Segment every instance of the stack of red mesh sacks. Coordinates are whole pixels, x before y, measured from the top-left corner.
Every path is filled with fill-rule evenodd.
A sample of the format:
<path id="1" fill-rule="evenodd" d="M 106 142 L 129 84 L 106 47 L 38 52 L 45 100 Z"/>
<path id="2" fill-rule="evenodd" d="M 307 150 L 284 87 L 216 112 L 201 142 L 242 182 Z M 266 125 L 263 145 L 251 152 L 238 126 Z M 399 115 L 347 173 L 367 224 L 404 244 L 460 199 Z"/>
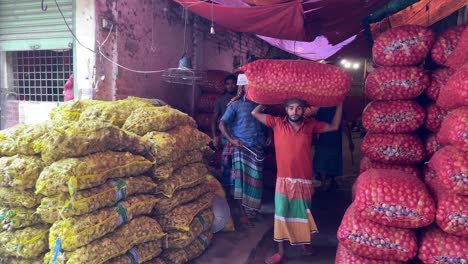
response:
<path id="1" fill-rule="evenodd" d="M 402 26 L 388 31 L 380 35 L 373 48 L 374 63 L 379 66 L 366 79 L 366 96 L 373 101 L 365 109 L 362 117 L 363 125 L 369 131 L 362 143 L 362 151 L 365 156 L 361 162 L 361 173 L 354 187 L 354 202 L 347 211 L 338 232 L 340 244 L 335 263 L 404 263 L 412 259 L 417 255 L 418 245 L 415 229 L 427 226 L 433 223 L 435 215 L 435 202 L 421 179 L 418 167 L 426 158 L 426 151 L 420 136 L 416 133 L 424 124 L 427 115 L 424 109 L 416 100 L 430 84 L 429 76 L 420 65 L 428 54 L 435 40 L 434 34 L 431 30 L 417 26 Z"/>
<path id="2" fill-rule="evenodd" d="M 425 127 L 435 133 L 429 139 L 427 143 L 429 153 L 434 155 L 430 156 L 429 166 L 425 168 L 425 181 L 432 193 L 436 204 L 436 225 L 424 231 L 420 242 L 419 259 L 425 263 L 468 263 L 468 112 L 468 66 L 466 56 L 468 45 L 468 29 L 466 25 L 450 28 L 439 36 L 431 51 L 433 61 L 441 67 L 432 73 L 432 86 L 425 92 L 428 97 L 436 102 L 431 107 L 442 116 L 432 126 L 429 117 Z"/>
<path id="3" fill-rule="evenodd" d="M 196 102 L 196 112 L 195 119 L 197 123 L 199 130 L 211 136 L 212 136 L 211 128 L 211 124 L 214 112 L 215 105 L 218 98 L 222 96 L 225 91 L 224 83 L 224 79 L 229 73 L 224 71 L 218 70 L 208 70 L 207 73 L 206 79 L 199 84 L 199 88 L 201 92 Z M 209 158 L 209 164 L 215 171 L 212 172 L 215 174 L 220 174 L 221 158 L 222 150 L 218 150 Z M 218 136 L 220 133 L 218 130 Z"/>

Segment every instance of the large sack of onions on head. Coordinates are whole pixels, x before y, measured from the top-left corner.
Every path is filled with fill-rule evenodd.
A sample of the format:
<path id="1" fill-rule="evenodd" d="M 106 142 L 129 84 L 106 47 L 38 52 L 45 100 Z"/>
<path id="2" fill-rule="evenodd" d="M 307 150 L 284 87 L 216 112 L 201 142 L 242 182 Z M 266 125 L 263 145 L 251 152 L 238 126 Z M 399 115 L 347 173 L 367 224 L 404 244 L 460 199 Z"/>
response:
<path id="1" fill-rule="evenodd" d="M 464 151 L 468 151 L 468 105 L 457 109 L 449 113 L 445 119 L 442 123 L 441 128 L 437 136 L 438 140 L 443 144 L 451 144 L 459 149 Z"/>
<path id="2" fill-rule="evenodd" d="M 452 146 L 446 146 L 434 154 L 429 163 L 429 165 L 432 169 L 436 171 L 437 175 L 444 187 L 452 191 L 457 194 L 464 195 L 468 195 L 468 152 L 463 151 L 459 150 Z"/>
<path id="3" fill-rule="evenodd" d="M 434 134 L 430 134 L 426 139 L 426 150 L 428 157 L 432 157 L 432 155 L 443 147 L 443 146 L 437 138 L 438 137 Z"/>
<path id="4" fill-rule="evenodd" d="M 258 60 L 241 67 L 242 71 L 244 71 L 249 83 L 246 95 L 247 98 L 257 103 L 264 104 L 282 104 L 287 98 L 300 98 L 305 100 L 311 105 L 324 107 L 329 106 L 335 106 L 343 102 L 351 86 L 351 76 L 339 67 L 307 61 L 285 60 Z"/>
<path id="5" fill-rule="evenodd" d="M 452 74 L 453 75 L 456 71 L 450 68 L 444 67 L 436 70 L 431 74 L 431 84 L 425 91 L 426 96 L 434 101 L 436 101 L 442 88 L 446 83 Z"/>
<path id="6" fill-rule="evenodd" d="M 432 105 L 427 106 L 426 110 L 427 112 L 427 117 L 425 122 L 425 126 L 428 130 L 432 132 L 438 132 L 443 121 L 447 115 L 447 111 L 446 111 L 435 104 L 430 104 Z"/>
<path id="7" fill-rule="evenodd" d="M 229 73 L 224 71 L 218 70 L 208 70 L 206 74 L 206 79 L 200 82 L 199 85 L 200 88 L 203 92 L 212 93 L 222 94 L 225 90 L 224 83 L 224 79 Z"/>
<path id="8" fill-rule="evenodd" d="M 417 135 L 409 134 L 368 134 L 364 139 L 361 148 L 363 154 L 372 160 L 389 164 L 416 164 L 424 160 L 426 154 L 424 146 L 421 140 Z"/>
<path id="9" fill-rule="evenodd" d="M 404 66 L 417 65 L 423 61 L 430 50 L 435 40 L 435 34 L 428 28 L 415 25 L 406 25 L 394 28 L 393 28 L 383 33 L 376 39 L 372 50 L 374 62 L 379 65 L 390 66 Z"/>
<path id="10" fill-rule="evenodd" d="M 217 99 L 221 97 L 221 95 L 217 94 L 210 93 L 206 93 L 199 96 L 196 103 L 197 111 L 207 113 L 213 113 Z"/>
<path id="11" fill-rule="evenodd" d="M 458 52 L 454 53 L 455 50 L 459 48 L 458 45 L 461 44 L 460 42 L 463 32 L 467 27 L 466 25 L 460 25 L 448 29 L 437 38 L 432 48 L 431 53 L 432 58 L 437 64 L 442 65 L 449 66 L 447 62 L 448 58 L 455 56 L 462 54 Z M 463 58 L 467 59 L 466 54 L 464 54 Z"/>
<path id="12" fill-rule="evenodd" d="M 390 226 L 405 228 L 416 228 L 426 226 L 430 224 L 434 221 L 435 213 L 435 207 L 434 202 L 424 183 L 417 178 L 403 172 L 395 170 L 371 169 L 361 174 L 358 178 L 356 184 L 355 211 L 363 217 L 378 223 Z"/>
<path id="13" fill-rule="evenodd" d="M 363 257 L 382 260 L 397 261 L 406 262 L 415 256 L 417 252 L 417 240 L 413 230 L 385 226 L 360 217 L 355 213 L 355 209 L 352 204 L 347 210 L 343 218 L 337 234 L 338 239 L 341 244 L 355 254 Z"/>
<path id="14" fill-rule="evenodd" d="M 365 82 L 365 93 L 368 98 L 372 100 L 399 100 L 412 99 L 418 97 L 430 84 L 430 79 L 427 73 L 423 69 L 416 67 L 383 67 L 375 70 L 369 74 Z"/>
<path id="15" fill-rule="evenodd" d="M 468 63 L 467 63 L 450 77 L 445 86 L 441 90 L 438 98 L 436 102 L 438 106 L 446 110 L 452 110 L 464 106 L 468 106 Z"/>
<path id="16" fill-rule="evenodd" d="M 353 253 L 352 251 L 348 249 L 344 246 L 340 244 L 338 244 L 338 246 L 335 259 L 335 264 L 402 264 L 403 262 L 398 261 L 380 260 L 365 258 Z"/>
<path id="17" fill-rule="evenodd" d="M 366 157 L 362 157 L 360 164 L 360 173 L 362 173 L 370 169 L 389 169 L 402 171 L 408 174 L 412 175 L 416 177 L 420 177 L 421 175 L 418 168 L 415 166 L 407 165 L 387 164 L 379 162 L 372 161 L 372 160 Z"/>
<path id="18" fill-rule="evenodd" d="M 425 111 L 417 102 L 413 101 L 375 101 L 369 104 L 365 109 L 362 116 L 362 121 L 365 128 L 372 133 L 402 133 L 415 131 L 424 124 L 425 116 Z"/>
<path id="19" fill-rule="evenodd" d="M 436 221 L 438 225 L 444 232 L 460 236 L 465 236 L 468 240 L 468 196 L 458 195 L 452 193 L 444 188 L 437 188 L 437 197 L 436 195 L 437 204 Z"/>
<path id="20" fill-rule="evenodd" d="M 452 235 L 445 232 L 434 226 L 424 231 L 424 233 L 420 242 L 418 257 L 425 264 L 453 264 L 451 263 L 461 264 L 468 263 L 468 239 L 461 237 Z"/>

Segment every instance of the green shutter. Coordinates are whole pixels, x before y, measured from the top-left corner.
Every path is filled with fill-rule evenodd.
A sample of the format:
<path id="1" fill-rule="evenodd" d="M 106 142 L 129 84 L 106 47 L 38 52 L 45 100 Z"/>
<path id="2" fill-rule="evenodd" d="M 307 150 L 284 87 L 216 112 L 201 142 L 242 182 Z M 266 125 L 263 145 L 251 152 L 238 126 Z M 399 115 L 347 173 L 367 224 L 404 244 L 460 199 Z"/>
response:
<path id="1" fill-rule="evenodd" d="M 73 38 L 66 25 L 53 0 L 45 0 L 44 2 L 49 8 L 45 11 L 41 11 L 41 0 L 0 0 L 0 51 L 9 51 L 47 49 L 66 49 L 70 48 L 73 42 Z M 73 29 L 73 0 L 57 0 L 57 1 L 70 28 Z"/>

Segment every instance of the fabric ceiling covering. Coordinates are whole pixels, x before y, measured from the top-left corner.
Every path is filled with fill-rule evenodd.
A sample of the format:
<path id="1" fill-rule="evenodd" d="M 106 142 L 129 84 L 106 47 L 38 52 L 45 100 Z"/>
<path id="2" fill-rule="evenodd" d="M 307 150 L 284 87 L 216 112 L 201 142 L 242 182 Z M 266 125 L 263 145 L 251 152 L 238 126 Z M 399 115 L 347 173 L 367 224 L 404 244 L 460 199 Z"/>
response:
<path id="1" fill-rule="evenodd" d="M 213 4 L 199 0 L 174 0 L 191 11 L 209 20 L 213 20 L 217 24 L 228 29 L 239 32 L 254 33 L 272 45 L 307 59 L 318 60 L 328 58 L 353 41 L 363 31 L 362 22 L 366 16 L 386 4 L 390 0 L 212 0 L 217 4 Z"/>

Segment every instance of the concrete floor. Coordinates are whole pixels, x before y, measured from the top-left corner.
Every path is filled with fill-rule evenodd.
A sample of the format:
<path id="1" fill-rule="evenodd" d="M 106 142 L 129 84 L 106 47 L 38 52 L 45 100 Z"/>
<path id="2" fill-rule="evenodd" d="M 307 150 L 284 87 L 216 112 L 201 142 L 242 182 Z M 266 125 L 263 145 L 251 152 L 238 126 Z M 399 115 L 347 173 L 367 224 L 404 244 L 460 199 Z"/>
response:
<path id="1" fill-rule="evenodd" d="M 313 243 L 316 253 L 314 256 L 301 256 L 300 248 L 288 246 L 286 250 L 287 257 L 283 263 L 292 264 L 314 263 L 319 264 L 333 264 L 335 256 L 337 243 L 336 234 L 337 230 L 347 206 L 351 203 L 351 187 L 357 175 L 361 155 L 360 150 L 360 144 L 361 140 L 358 136 L 354 135 L 353 140 L 356 146 L 354 156 L 354 165 L 351 161 L 351 156 L 348 150 L 347 140 L 343 139 L 343 154 L 344 176 L 337 179 L 339 185 L 337 189 L 329 192 L 316 192 L 313 199 L 312 211 L 320 231 L 314 238 Z M 251 227 L 228 233 L 217 233 L 214 237 L 212 244 L 206 252 L 200 257 L 192 262 L 195 264 L 259 264 L 264 263 L 264 259 L 275 252 L 276 246 L 273 240 L 273 214 L 274 210 L 273 199 L 273 194 L 271 190 L 265 191 L 264 198 L 265 202 L 262 208 L 262 219 Z"/>

